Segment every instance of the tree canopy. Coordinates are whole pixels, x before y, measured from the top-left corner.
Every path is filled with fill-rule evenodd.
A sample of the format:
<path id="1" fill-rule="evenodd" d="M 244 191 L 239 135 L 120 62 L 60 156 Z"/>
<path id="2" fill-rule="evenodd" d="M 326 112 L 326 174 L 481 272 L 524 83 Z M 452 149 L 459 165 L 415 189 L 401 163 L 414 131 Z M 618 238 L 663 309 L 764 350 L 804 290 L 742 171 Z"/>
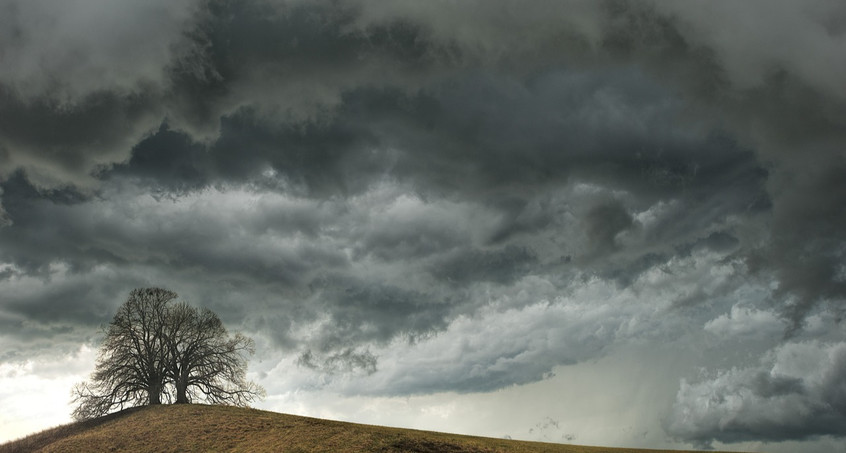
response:
<path id="1" fill-rule="evenodd" d="M 244 406 L 265 394 L 262 388 L 246 379 L 247 357 L 254 353 L 254 342 L 240 333 L 230 336 L 218 316 L 210 310 L 196 308 L 184 302 L 174 302 L 178 294 L 161 288 L 134 289 L 105 330 L 105 336 L 94 371 L 88 381 L 76 385 L 73 390 L 73 401 L 76 405 L 72 415 L 77 420 L 89 419 L 128 407 L 166 402 L 189 403 L 193 401 Z"/>

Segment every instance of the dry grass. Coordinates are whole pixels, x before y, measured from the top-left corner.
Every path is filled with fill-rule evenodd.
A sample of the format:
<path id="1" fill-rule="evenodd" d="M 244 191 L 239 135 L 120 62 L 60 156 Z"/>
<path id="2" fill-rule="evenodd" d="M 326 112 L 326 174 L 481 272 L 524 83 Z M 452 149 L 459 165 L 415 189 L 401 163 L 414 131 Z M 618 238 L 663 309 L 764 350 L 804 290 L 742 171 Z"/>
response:
<path id="1" fill-rule="evenodd" d="M 86 422 L 66 425 L 41 432 L 0 446 L 0 453 L 19 452 L 217 452 L 303 452 L 456 453 L 486 453 L 491 452 L 530 453 L 655 453 L 669 450 L 651 450 L 590 447 L 496 439 L 347 423 L 248 409 L 219 406 L 193 405 L 165 405 L 133 409 Z"/>

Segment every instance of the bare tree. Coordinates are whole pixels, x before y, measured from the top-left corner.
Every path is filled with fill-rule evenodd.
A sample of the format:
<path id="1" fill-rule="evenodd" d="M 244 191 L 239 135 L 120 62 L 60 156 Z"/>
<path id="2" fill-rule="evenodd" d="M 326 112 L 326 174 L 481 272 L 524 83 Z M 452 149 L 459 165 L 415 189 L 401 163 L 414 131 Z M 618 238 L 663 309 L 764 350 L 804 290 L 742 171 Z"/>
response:
<path id="1" fill-rule="evenodd" d="M 254 353 L 254 341 L 240 334 L 230 337 L 217 315 L 208 309 L 198 309 L 185 303 L 180 303 L 171 307 L 166 338 L 169 354 L 167 370 L 168 376 L 175 388 L 176 396 L 175 403 L 189 403 L 193 399 L 201 399 L 214 404 L 228 404 L 245 406 L 265 393 L 262 388 L 246 380 L 246 357 Z"/>
<path id="2" fill-rule="evenodd" d="M 134 289 L 106 330 L 95 369 L 89 382 L 78 384 L 73 390 L 73 402 L 77 404 L 72 415 L 77 420 L 94 418 L 122 408 L 148 404 L 161 404 L 163 398 L 169 402 L 188 403 L 192 400 L 202 400 L 214 404 L 228 404 L 244 406 L 265 394 L 260 386 L 246 380 L 247 357 L 254 352 L 254 344 L 251 339 L 239 334 L 230 337 L 218 316 L 208 309 L 199 310 L 183 302 L 170 304 L 178 295 L 170 291 L 158 288 Z"/>
<path id="3" fill-rule="evenodd" d="M 144 404 L 160 404 L 165 385 L 167 358 L 167 348 L 163 340 L 168 302 L 176 298 L 176 293 L 158 288 L 134 289 L 127 300 L 119 309 L 106 330 L 104 339 L 90 383 L 78 384 L 74 389 L 74 402 L 78 404 L 72 415 L 76 419 L 86 419 L 103 415 L 113 410 Z"/>

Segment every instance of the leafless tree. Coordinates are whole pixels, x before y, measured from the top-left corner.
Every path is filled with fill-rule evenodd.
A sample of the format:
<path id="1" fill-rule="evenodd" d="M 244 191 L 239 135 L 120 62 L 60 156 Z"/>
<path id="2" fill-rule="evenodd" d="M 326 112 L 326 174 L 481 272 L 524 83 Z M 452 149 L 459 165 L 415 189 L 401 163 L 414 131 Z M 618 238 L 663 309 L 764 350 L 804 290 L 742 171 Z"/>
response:
<path id="1" fill-rule="evenodd" d="M 89 419 L 128 407 L 174 401 L 178 403 L 188 403 L 192 400 L 201 400 L 214 404 L 227 404 L 244 406 L 265 394 L 260 386 L 246 380 L 247 357 L 254 352 L 253 340 L 239 334 L 230 337 L 218 316 L 208 309 L 200 310 L 183 302 L 171 303 L 177 297 L 176 293 L 158 288 L 134 289 L 107 327 L 94 372 L 89 382 L 78 384 L 73 389 L 73 401 L 76 405 L 72 415 L 77 420 Z"/>
<path id="2" fill-rule="evenodd" d="M 189 403 L 193 399 L 201 399 L 214 404 L 229 404 L 243 406 L 264 395 L 263 389 L 253 383 L 246 380 L 246 356 L 254 354 L 254 341 L 240 334 L 230 337 L 218 316 L 208 309 L 198 309 L 185 303 L 180 303 L 171 307 L 166 335 L 169 357 L 167 368 L 168 377 L 175 387 L 176 403 Z"/>
<path id="3" fill-rule="evenodd" d="M 78 384 L 74 389 L 74 402 L 78 404 L 72 415 L 76 419 L 87 419 L 103 415 L 113 410 L 144 404 L 160 404 L 165 385 L 167 358 L 167 349 L 163 340 L 168 302 L 176 298 L 176 293 L 158 288 L 134 289 L 127 300 L 119 309 L 106 330 L 104 339 L 90 383 Z"/>

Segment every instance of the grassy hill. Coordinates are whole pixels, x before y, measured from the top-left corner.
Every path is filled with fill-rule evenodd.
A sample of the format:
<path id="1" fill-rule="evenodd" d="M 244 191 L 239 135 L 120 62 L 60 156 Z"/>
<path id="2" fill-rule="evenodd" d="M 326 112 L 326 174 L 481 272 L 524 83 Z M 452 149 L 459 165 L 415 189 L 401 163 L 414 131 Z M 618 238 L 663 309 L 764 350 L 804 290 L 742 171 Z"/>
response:
<path id="1" fill-rule="evenodd" d="M 56 427 L 0 446 L 0 453 L 37 451 L 42 452 L 205 452 L 209 451 L 276 452 L 298 452 L 463 453 L 499 452 L 517 453 L 532 452 L 569 453 L 652 453 L 660 450 L 619 449 L 552 444 L 467 436 L 339 422 L 250 409 L 219 406 L 195 405 L 163 405 L 131 409 L 93 420 Z"/>

